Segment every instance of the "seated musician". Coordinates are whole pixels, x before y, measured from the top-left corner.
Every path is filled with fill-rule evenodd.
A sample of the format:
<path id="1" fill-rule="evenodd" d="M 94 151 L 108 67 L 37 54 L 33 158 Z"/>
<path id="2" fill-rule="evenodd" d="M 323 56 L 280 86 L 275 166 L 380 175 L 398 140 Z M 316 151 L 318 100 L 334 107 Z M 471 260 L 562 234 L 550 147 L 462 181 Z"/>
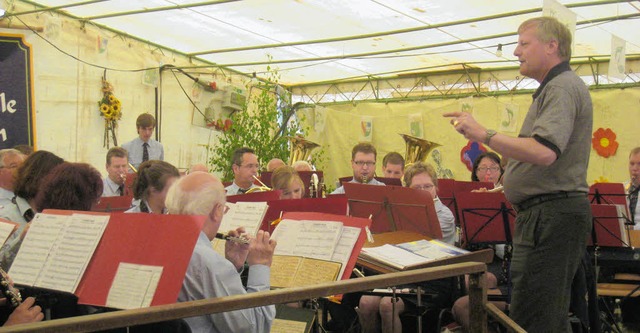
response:
<path id="1" fill-rule="evenodd" d="M 258 159 L 253 149 L 245 147 L 235 149 L 232 159 L 232 170 L 234 174 L 234 179 L 233 183 L 225 188 L 227 195 L 245 194 L 250 188 L 258 187 L 254 183 L 254 178 L 258 173 L 260 166 Z"/>
<path id="2" fill-rule="evenodd" d="M 349 183 L 360 183 L 372 185 L 380 185 L 384 186 L 385 184 L 379 181 L 374 178 L 377 153 L 376 148 L 370 143 L 362 142 L 364 143 L 359 143 L 353 147 L 351 164 L 353 172 L 353 178 Z M 340 186 L 330 194 L 345 194 L 344 187 Z"/>
<path id="3" fill-rule="evenodd" d="M 284 161 L 282 159 L 278 158 L 272 158 L 267 164 L 267 172 L 272 172 L 276 170 L 278 168 L 286 165 Z"/>
<path id="4" fill-rule="evenodd" d="M 281 166 L 272 173 L 271 179 L 271 183 L 274 190 L 280 190 L 281 192 L 280 199 L 299 199 L 304 198 L 305 190 L 303 181 L 293 167 L 289 166 Z"/>
<path id="5" fill-rule="evenodd" d="M 133 184 L 134 206 L 125 212 L 130 213 L 136 213 L 141 212 L 145 213 L 166 214 L 165 201 L 166 193 L 173 182 L 180 177 L 178 169 L 169 163 L 164 161 L 156 160 L 149 160 L 141 164 L 138 169 L 138 174 Z"/>
<path id="6" fill-rule="evenodd" d="M 129 167 L 128 162 L 128 153 L 124 148 L 118 147 L 111 147 L 107 153 L 106 158 L 106 163 L 107 177 L 104 178 L 103 183 L 103 190 L 102 197 L 124 196 L 125 192 L 125 184 L 127 173 Z"/>
<path id="7" fill-rule="evenodd" d="M 628 194 L 629 210 L 632 221 L 635 223 L 634 230 L 640 230 L 640 203 L 638 200 L 638 195 L 640 188 L 640 147 L 636 147 L 631 150 L 629 157 L 629 172 L 630 178 L 629 182 L 625 184 Z"/>
<path id="8" fill-rule="evenodd" d="M 382 332 L 402 332 L 402 324 L 399 316 L 405 309 L 406 304 L 411 308 L 415 308 L 415 296 L 403 296 L 394 301 L 391 297 L 363 296 L 360 300 L 358 313 L 363 332 L 378 332 L 382 326 Z M 416 162 L 405 170 L 404 179 L 406 186 L 415 189 L 427 191 L 432 195 L 443 235 L 442 241 L 453 245 L 455 241 L 455 219 L 453 213 L 437 198 L 437 175 L 435 170 L 431 165 L 420 162 Z M 430 281 L 421 285 L 427 293 L 436 295 L 431 301 L 435 307 L 444 308 L 448 306 L 447 302 L 452 290 L 452 285 L 449 279 Z"/>
<path id="9" fill-rule="evenodd" d="M 221 182 L 213 175 L 201 172 L 194 172 L 178 180 L 169 190 L 165 201 L 171 214 L 204 215 L 206 219 L 191 258 L 178 298 L 180 302 L 243 294 L 269 290 L 270 286 L 270 268 L 276 241 L 271 239 L 268 232 L 260 230 L 255 238 L 251 238 L 249 244 L 240 244 L 228 241 L 225 246 L 225 258 L 213 250 L 210 242 L 216 235 L 220 226 L 225 209 L 225 193 Z M 275 315 L 275 306 L 269 305 L 194 317 L 185 319 L 193 332 L 233 332 L 238 333 L 269 332 Z M 245 260 L 249 266 L 247 286 L 243 286 L 239 272 L 244 266 Z M 229 231 L 229 236 L 238 236 L 245 228 Z"/>
<path id="10" fill-rule="evenodd" d="M 313 171 L 313 169 L 310 163 L 306 161 L 302 160 L 298 160 L 293 163 L 292 166 L 293 167 L 295 171 L 299 172 L 300 171 Z"/>
<path id="11" fill-rule="evenodd" d="M 471 180 L 476 182 L 480 181 L 493 183 L 495 188 L 502 187 L 502 176 L 504 172 L 500 156 L 493 152 L 484 152 L 475 159 L 471 175 Z M 479 190 L 480 192 L 488 190 L 484 188 Z"/>
<path id="12" fill-rule="evenodd" d="M 402 179 L 404 174 L 405 162 L 404 158 L 397 152 L 389 152 L 384 156 L 383 161 L 382 169 L 384 177 L 389 178 L 395 178 Z"/>

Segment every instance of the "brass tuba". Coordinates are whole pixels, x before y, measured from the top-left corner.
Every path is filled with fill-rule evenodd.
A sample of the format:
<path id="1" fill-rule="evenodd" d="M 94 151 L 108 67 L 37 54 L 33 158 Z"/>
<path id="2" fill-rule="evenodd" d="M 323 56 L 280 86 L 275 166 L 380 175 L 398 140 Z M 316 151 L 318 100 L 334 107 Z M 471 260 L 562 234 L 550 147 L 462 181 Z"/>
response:
<path id="1" fill-rule="evenodd" d="M 297 161 L 302 160 L 306 161 L 310 155 L 313 149 L 320 147 L 320 145 L 311 141 L 307 140 L 300 136 L 295 136 L 293 137 L 289 137 L 290 144 L 290 148 L 289 165 L 293 165 L 293 163 Z"/>
<path id="2" fill-rule="evenodd" d="M 441 146 L 440 144 L 436 143 L 423 139 L 415 137 L 405 134 L 400 134 L 405 141 L 406 146 L 405 161 L 405 168 L 410 165 L 419 161 L 425 161 L 431 151 L 435 148 Z"/>

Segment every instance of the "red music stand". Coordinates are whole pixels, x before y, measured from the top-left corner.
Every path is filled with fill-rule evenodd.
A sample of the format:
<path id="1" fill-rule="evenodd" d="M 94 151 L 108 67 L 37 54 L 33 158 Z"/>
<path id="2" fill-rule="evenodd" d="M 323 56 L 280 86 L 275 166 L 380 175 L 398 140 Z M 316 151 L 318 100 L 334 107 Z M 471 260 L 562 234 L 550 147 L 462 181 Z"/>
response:
<path id="1" fill-rule="evenodd" d="M 590 186 L 588 195 L 591 203 L 594 204 L 614 204 L 623 205 L 626 209 L 627 216 L 630 216 L 629 211 L 626 192 L 622 183 L 596 183 Z"/>
<path id="2" fill-rule="evenodd" d="M 630 237 L 627 231 L 627 223 L 628 219 L 626 216 L 619 214 L 618 209 L 616 205 L 606 204 L 591 204 L 593 222 L 591 238 L 588 243 L 588 245 L 604 247 L 630 247 Z"/>
<path id="3" fill-rule="evenodd" d="M 455 193 L 455 198 L 463 234 L 464 244 L 511 244 L 515 221 L 515 213 L 510 204 L 506 199 L 503 193 L 471 192 L 465 191 Z"/>
<path id="4" fill-rule="evenodd" d="M 385 184 L 385 185 L 402 186 L 402 182 L 401 179 L 397 178 L 379 177 L 374 177 L 374 179 L 375 179 Z M 340 177 L 338 182 L 342 185 L 347 182 L 350 182 L 353 178 L 353 176 L 350 176 L 346 177 Z"/>
<path id="5" fill-rule="evenodd" d="M 232 203 L 241 202 L 263 202 L 275 200 L 279 200 L 282 191 L 276 190 L 272 190 L 274 191 L 269 191 L 248 193 L 235 195 L 229 195 L 226 197 L 227 201 Z"/>
<path id="6" fill-rule="evenodd" d="M 442 239 L 442 233 L 435 209 L 433 198 L 428 192 L 399 186 L 378 186 L 354 183 L 344 183 L 344 187 L 349 206 L 349 212 L 351 216 L 370 218 L 373 220 L 371 229 L 372 233 L 378 233 L 401 230 L 416 232 L 435 239 Z"/>
<path id="7" fill-rule="evenodd" d="M 478 190 L 482 188 L 490 189 L 494 189 L 494 184 L 492 182 L 470 181 L 455 181 L 454 184 L 454 190 L 453 188 L 454 193 L 463 192 L 470 192 L 474 190 Z"/>
<path id="8" fill-rule="evenodd" d="M 118 212 L 125 211 L 132 207 L 132 203 L 133 197 L 125 195 L 126 196 L 102 197 L 100 198 L 99 202 L 92 206 L 91 211 L 100 212 Z"/>
<path id="9" fill-rule="evenodd" d="M 455 215 L 456 221 L 456 225 L 459 225 L 459 218 L 457 215 L 457 209 L 455 203 L 454 193 L 455 179 L 443 179 L 439 178 L 438 181 L 437 192 L 438 196 L 442 203 L 450 209 Z"/>

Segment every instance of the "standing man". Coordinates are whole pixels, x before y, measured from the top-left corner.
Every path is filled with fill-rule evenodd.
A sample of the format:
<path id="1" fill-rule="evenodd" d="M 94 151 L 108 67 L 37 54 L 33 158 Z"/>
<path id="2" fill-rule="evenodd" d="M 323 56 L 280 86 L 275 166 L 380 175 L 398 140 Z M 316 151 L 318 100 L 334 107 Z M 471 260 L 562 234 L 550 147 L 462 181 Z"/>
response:
<path id="1" fill-rule="evenodd" d="M 403 157 L 397 152 L 389 152 L 384 156 L 382 169 L 383 171 L 383 176 L 387 178 L 393 178 L 402 179 L 404 174 L 405 161 Z"/>
<path id="2" fill-rule="evenodd" d="M 124 196 L 125 192 L 125 185 L 128 167 L 128 162 L 127 151 L 120 147 L 111 147 L 106 156 L 106 169 L 108 174 L 106 178 L 103 179 L 103 192 L 102 197 Z"/>
<path id="3" fill-rule="evenodd" d="M 161 143 L 151 138 L 153 134 L 156 124 L 155 118 L 150 113 L 143 113 L 138 116 L 136 123 L 137 132 L 139 136 L 131 141 L 122 145 L 122 148 L 126 149 L 128 153 L 128 161 L 137 169 L 141 163 L 150 160 L 164 160 L 164 151 Z"/>
<path id="4" fill-rule="evenodd" d="M 483 143 L 509 159 L 504 178 L 504 193 L 517 212 L 511 270 L 513 285 L 513 293 L 509 316 L 528 332 L 570 332 L 568 316 L 572 280 L 585 250 L 587 236 L 591 229 L 592 218 L 587 197 L 588 187 L 586 179 L 590 148 L 593 115 L 591 99 L 586 85 L 569 67 L 571 52 L 571 34 L 565 26 L 554 18 L 542 17 L 527 20 L 520 25 L 518 43 L 514 53 L 520 63 L 520 73 L 534 79 L 540 83 L 517 138 L 507 136 L 482 126 L 468 113 L 458 112 L 446 113 L 457 131 L 470 140 Z"/>
<path id="5" fill-rule="evenodd" d="M 352 161 L 351 159 L 353 174 L 353 178 L 349 183 L 360 183 L 372 185 L 380 185 L 384 186 L 385 184 L 379 181 L 374 178 L 377 152 L 374 146 L 370 143 L 362 142 L 364 143 L 359 143 L 353 147 L 352 152 Z M 330 194 L 345 194 L 344 187 L 340 186 Z"/>
<path id="6" fill-rule="evenodd" d="M 25 155 L 15 149 L 2 149 L 0 152 L 0 200 L 3 199 L 11 200 L 14 196 L 13 189 L 14 191 L 15 172 L 25 159 Z"/>
<path id="7" fill-rule="evenodd" d="M 234 175 L 234 180 L 232 184 L 225 188 L 227 195 L 245 194 L 248 190 L 258 186 L 253 183 L 254 179 L 258 172 L 260 165 L 253 149 L 245 147 L 235 149 L 232 159 L 232 168 Z"/>
<path id="8" fill-rule="evenodd" d="M 638 200 L 638 195 L 640 188 L 640 147 L 636 147 L 631 150 L 629 157 L 629 171 L 630 179 L 626 186 L 628 190 L 629 210 L 632 221 L 635 223 L 634 230 L 640 230 L 640 206 Z"/>
<path id="9" fill-rule="evenodd" d="M 225 258 L 212 249 L 211 243 L 219 229 L 225 210 L 225 193 L 221 182 L 213 175 L 202 172 L 194 172 L 176 181 L 167 193 L 166 206 L 171 214 L 200 215 L 207 216 L 190 260 L 178 299 L 181 302 L 243 294 L 268 290 L 270 289 L 270 268 L 276 241 L 270 239 L 270 233 L 260 230 L 255 238 L 251 238 L 248 245 L 227 241 L 225 247 Z M 275 306 L 269 305 L 195 317 L 185 318 L 192 332 L 234 332 L 238 333 L 269 332 L 275 315 Z M 245 261 L 250 265 L 246 289 L 243 285 L 240 277 Z M 228 235 L 236 237 L 245 231 L 243 227 L 230 231 Z"/>

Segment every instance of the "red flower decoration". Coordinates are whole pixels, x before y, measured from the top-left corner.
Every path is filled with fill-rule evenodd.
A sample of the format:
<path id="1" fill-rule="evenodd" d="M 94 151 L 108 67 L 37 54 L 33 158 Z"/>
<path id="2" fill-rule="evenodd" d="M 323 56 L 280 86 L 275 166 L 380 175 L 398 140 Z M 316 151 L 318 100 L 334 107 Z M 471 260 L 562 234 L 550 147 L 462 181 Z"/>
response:
<path id="1" fill-rule="evenodd" d="M 619 145 L 616 140 L 616 134 L 609 128 L 604 129 L 600 128 L 594 132 L 592 140 L 592 146 L 600 156 L 607 158 L 615 154 Z"/>

